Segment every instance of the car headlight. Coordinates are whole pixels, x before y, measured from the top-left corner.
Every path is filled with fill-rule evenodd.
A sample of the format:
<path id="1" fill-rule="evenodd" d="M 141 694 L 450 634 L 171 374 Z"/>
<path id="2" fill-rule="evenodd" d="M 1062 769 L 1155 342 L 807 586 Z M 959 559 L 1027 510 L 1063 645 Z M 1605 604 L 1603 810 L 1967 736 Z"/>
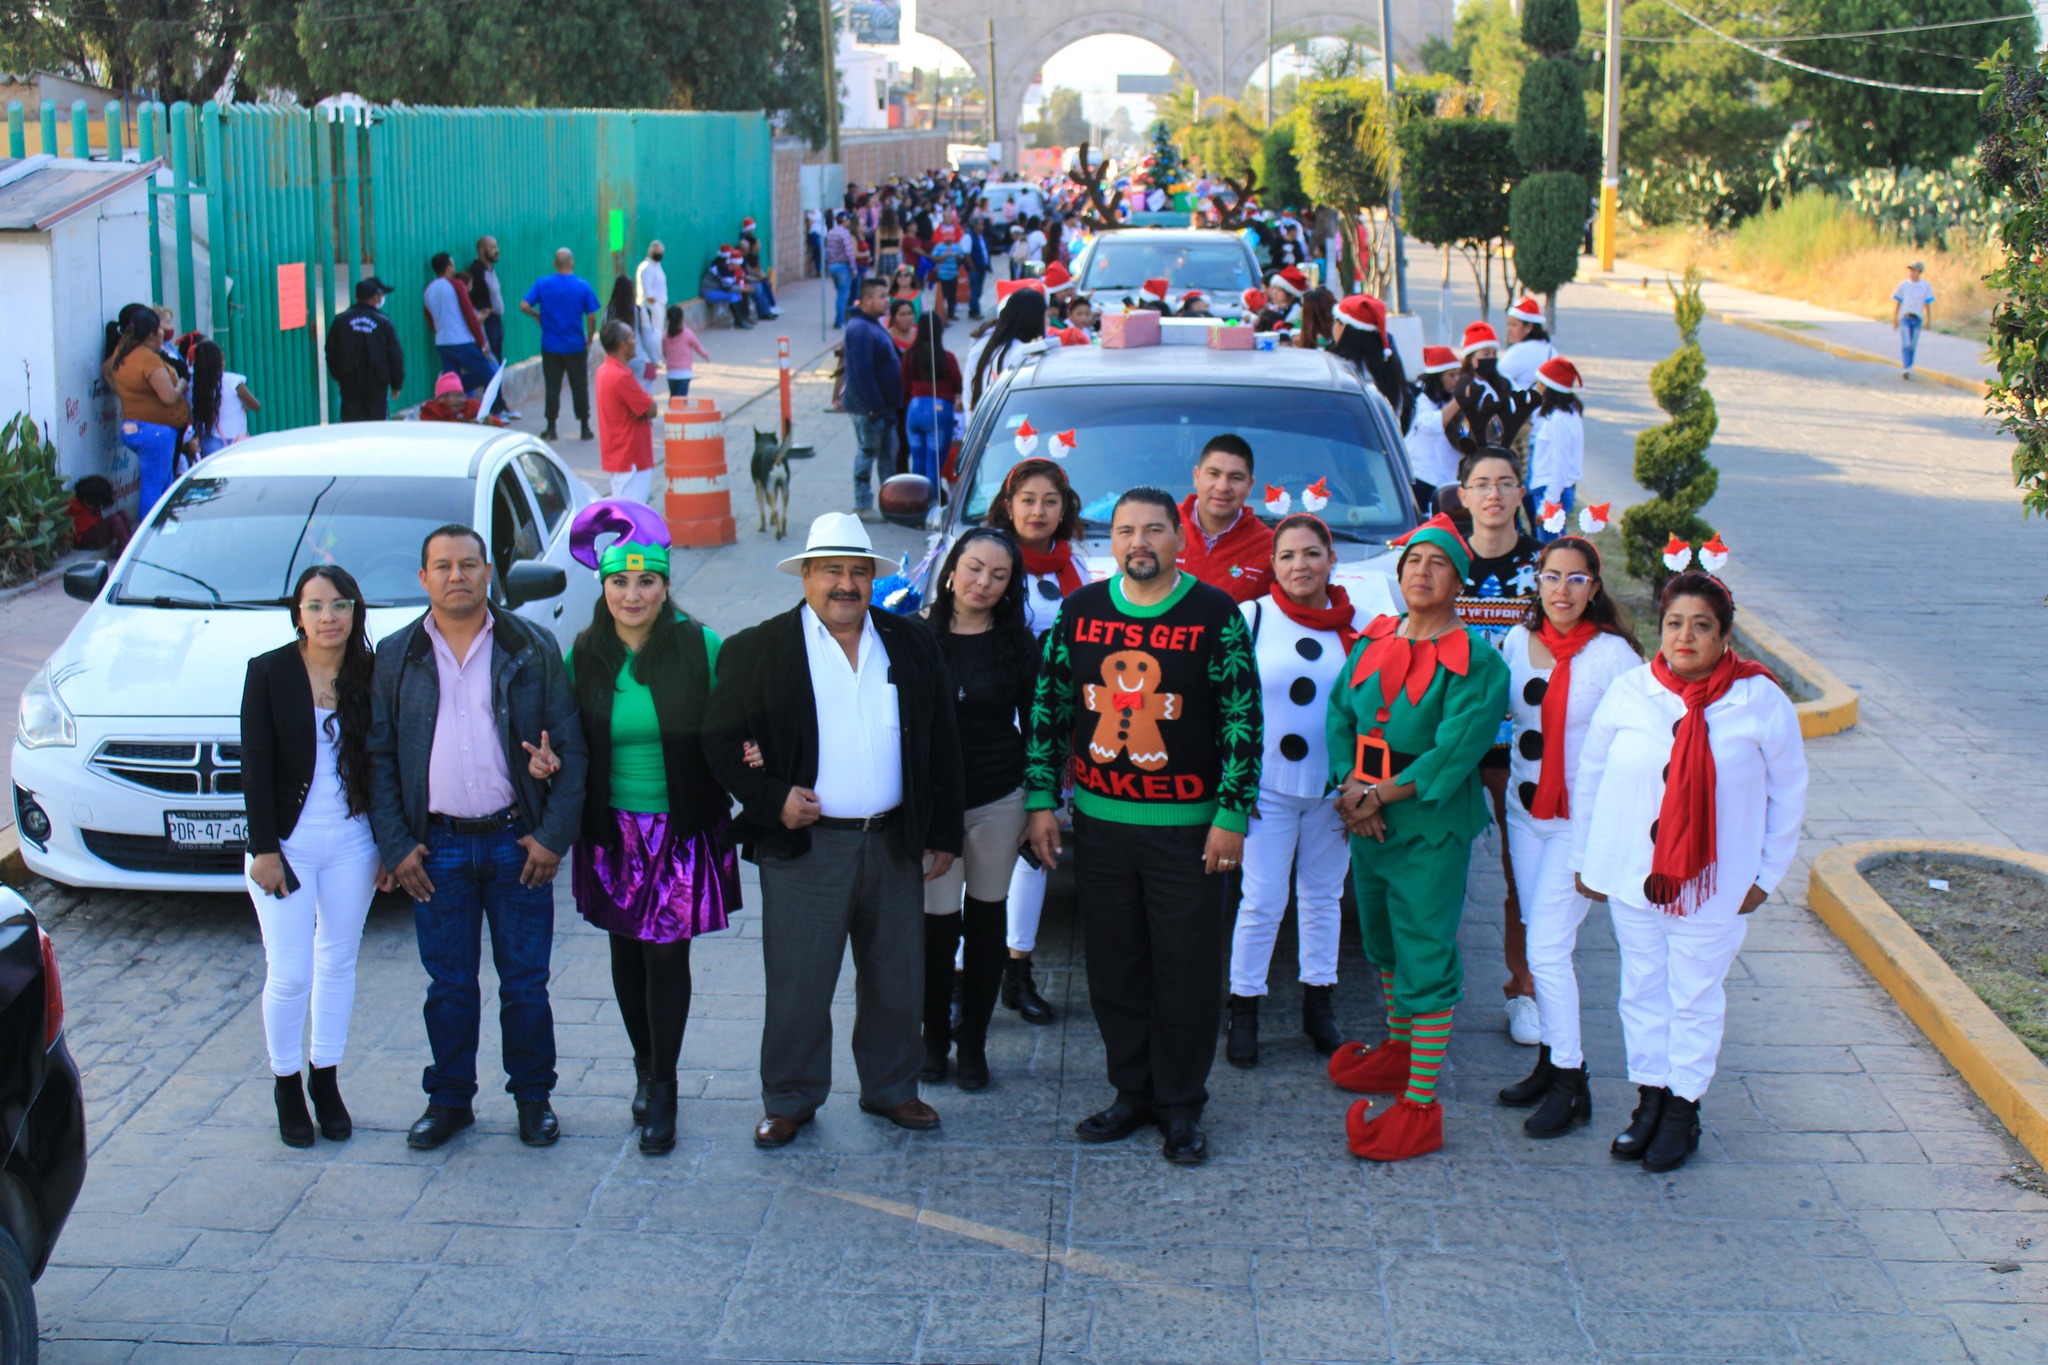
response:
<path id="1" fill-rule="evenodd" d="M 52 746 L 75 746 L 77 739 L 75 720 L 55 688 L 47 663 L 30 681 L 21 695 L 18 709 L 17 736 L 23 747 L 31 749 Z"/>

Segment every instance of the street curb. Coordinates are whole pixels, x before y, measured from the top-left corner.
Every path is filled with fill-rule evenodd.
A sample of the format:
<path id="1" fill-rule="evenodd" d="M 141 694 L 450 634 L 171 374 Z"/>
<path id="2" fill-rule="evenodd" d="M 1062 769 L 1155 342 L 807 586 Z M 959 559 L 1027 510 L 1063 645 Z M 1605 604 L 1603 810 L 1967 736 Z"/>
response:
<path id="1" fill-rule="evenodd" d="M 2048 882 L 2048 858 L 2015 850 L 1940 840 L 1889 839 L 1857 842 L 1826 851 L 1813 861 L 1807 897 L 1814 911 L 1865 966 L 2035 1160 L 2048 1164 L 2048 1068 L 2006 1027 L 1942 959 L 1866 881 L 1862 871 L 1902 854 L 1929 854 L 1957 860 L 2018 867 Z"/>
<path id="2" fill-rule="evenodd" d="M 20 842 L 17 828 L 10 824 L 0 829 L 0 883 L 19 889 L 25 887 L 34 875 L 26 867 L 20 849 Z"/>
<path id="3" fill-rule="evenodd" d="M 1858 724 L 1859 700 L 1857 693 L 1807 652 L 1770 627 L 1760 623 L 1752 613 L 1745 613 L 1736 621 L 1735 632 L 1751 646 L 1747 652 L 1777 670 L 1791 672 L 1821 694 L 1815 698 L 1794 703 L 1803 739 L 1808 739 L 1840 733 Z"/>
<path id="4" fill-rule="evenodd" d="M 1708 307 L 1704 314 L 1713 320 L 1821 351 L 1840 358 L 1898 369 L 1898 359 L 1827 341 L 1781 325 L 1734 315 Z M 1988 395 L 1988 386 L 1981 381 L 1936 371 L 1915 368 L 1914 374 L 1918 378 L 1983 397 Z M 1613 290 L 1654 302 L 1665 298 L 1658 291 L 1607 279 L 1591 281 Z"/>
<path id="5" fill-rule="evenodd" d="M 77 564 L 99 559 L 95 552 L 74 549 L 32 578 L 0 589 L 0 604 L 19 598 L 60 579 L 67 570 Z"/>

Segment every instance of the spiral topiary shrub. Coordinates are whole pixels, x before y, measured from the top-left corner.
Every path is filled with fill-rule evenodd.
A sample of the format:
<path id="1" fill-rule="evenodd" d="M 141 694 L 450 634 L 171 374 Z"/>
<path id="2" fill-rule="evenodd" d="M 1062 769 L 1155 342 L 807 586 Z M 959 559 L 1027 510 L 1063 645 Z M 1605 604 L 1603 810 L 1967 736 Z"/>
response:
<path id="1" fill-rule="evenodd" d="M 1652 368 L 1650 388 L 1655 401 L 1671 420 L 1637 436 L 1633 475 L 1654 497 L 1625 511 L 1621 524 L 1628 571 L 1660 588 L 1670 574 L 1661 555 L 1673 535 L 1696 545 L 1716 532 L 1699 514 L 1718 488 L 1718 470 L 1704 456 L 1719 422 L 1714 403 L 1705 386 L 1707 366 L 1696 336 L 1704 316 L 1698 269 L 1688 268 L 1682 286 L 1673 286 L 1674 320 L 1683 342 L 1679 349 Z"/>
<path id="2" fill-rule="evenodd" d="M 1579 248 L 1588 211 L 1588 184 L 1578 171 L 1587 151 L 1587 129 L 1579 68 L 1573 57 L 1581 33 L 1577 0 L 1524 0 L 1521 37 L 1538 54 L 1522 78 L 1512 147 L 1528 175 L 1516 188 L 1510 212 L 1517 274 L 1527 289 L 1549 296 L 1576 275 Z M 1553 296 L 1548 311 L 1555 315 Z"/>

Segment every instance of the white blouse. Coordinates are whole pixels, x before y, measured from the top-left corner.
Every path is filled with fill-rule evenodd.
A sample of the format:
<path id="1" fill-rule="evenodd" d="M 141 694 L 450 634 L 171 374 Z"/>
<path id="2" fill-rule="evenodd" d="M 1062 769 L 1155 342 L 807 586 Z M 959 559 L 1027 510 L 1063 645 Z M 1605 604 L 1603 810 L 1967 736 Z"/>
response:
<path id="1" fill-rule="evenodd" d="M 1705 711 L 1716 768 L 1716 890 L 1694 915 L 1732 919 L 1752 884 L 1772 891 L 1785 875 L 1798 845 L 1808 777 L 1797 715 L 1783 691 L 1766 677 L 1743 678 Z M 1653 826 L 1660 810 L 1676 725 L 1685 712 L 1680 698 L 1657 681 L 1646 663 L 1616 679 L 1595 711 L 1582 748 L 1572 793 L 1573 868 L 1588 887 L 1621 902 L 1642 907 L 1649 902 L 1643 886 L 1652 869 Z"/>
<path id="2" fill-rule="evenodd" d="M 1583 475 L 1584 449 L 1583 419 L 1580 414 L 1563 410 L 1533 418 L 1530 439 L 1530 491 L 1540 498 L 1547 492 L 1560 492 L 1577 484 Z"/>
<path id="3" fill-rule="evenodd" d="M 1564 831 L 1570 822 L 1566 819 L 1537 820 L 1530 813 L 1540 778 L 1545 747 L 1555 740 L 1542 730 L 1542 703 L 1555 669 L 1533 667 L 1528 649 L 1531 633 L 1526 625 L 1516 625 L 1499 646 L 1510 667 L 1510 699 L 1513 738 L 1510 749 L 1510 784 L 1509 817 L 1549 834 Z M 1569 788 L 1577 771 L 1586 735 L 1595 711 L 1612 682 L 1643 662 L 1621 637 L 1602 632 L 1585 645 L 1573 659 L 1563 741 L 1565 782 Z"/>
<path id="4" fill-rule="evenodd" d="M 1348 654 L 1335 630 L 1316 630 L 1298 625 L 1267 595 L 1241 604 L 1240 609 L 1254 635 L 1254 657 L 1261 681 L 1264 743 L 1260 788 L 1282 794 L 1311 799 L 1322 797 L 1328 786 L 1327 729 L 1328 704 Z M 1353 625 L 1362 630 L 1371 617 L 1362 607 L 1354 607 Z"/>
<path id="5" fill-rule="evenodd" d="M 1417 390 L 1411 423 L 1405 441 L 1411 471 L 1417 480 L 1439 487 L 1458 482 L 1459 453 L 1445 433 L 1442 418 L 1442 407 L 1425 393 Z"/>

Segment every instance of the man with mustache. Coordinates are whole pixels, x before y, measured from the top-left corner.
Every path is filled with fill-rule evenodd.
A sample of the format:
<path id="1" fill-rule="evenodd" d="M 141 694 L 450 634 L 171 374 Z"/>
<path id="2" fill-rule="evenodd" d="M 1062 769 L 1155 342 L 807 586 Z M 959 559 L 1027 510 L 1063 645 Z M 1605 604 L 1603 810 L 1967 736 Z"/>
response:
<path id="1" fill-rule="evenodd" d="M 832 998 L 849 938 L 857 975 L 853 1046 L 862 1110 L 910 1130 L 936 1129 L 941 1117 L 917 1095 L 922 1065 L 923 883 L 943 875 L 964 846 L 964 785 L 953 699 L 936 641 L 921 621 L 872 607 L 873 580 L 896 566 L 874 552 L 866 530 L 852 513 L 827 513 L 813 522 L 805 551 L 781 562 L 782 571 L 802 578 L 804 603 L 734 636 L 722 646 L 703 726 L 706 757 L 720 782 L 742 805 L 736 824 L 743 854 L 760 867 L 766 1008 L 760 1063 L 764 1115 L 753 1132 L 757 1147 L 778 1149 L 792 1141 L 827 1098 L 831 1083 Z"/>
<path id="2" fill-rule="evenodd" d="M 1115 1142 L 1152 1123 L 1162 1129 L 1165 1160 L 1193 1165 L 1208 1155 L 1201 1119 L 1218 1034 L 1227 911 L 1236 894 L 1248 816 L 1257 792 L 1263 745 L 1260 687 L 1245 621 L 1229 595 L 1175 566 L 1184 545 L 1180 507 L 1170 495 L 1153 487 L 1126 491 L 1112 513 L 1111 545 L 1121 573 L 1068 594 L 1044 645 L 1027 741 L 1025 786 L 1031 846 L 1046 865 L 1055 866 L 1064 849 L 1055 810 L 1070 758 L 1074 774 L 1076 889 L 1082 907 L 1090 998 L 1105 1045 L 1114 1102 L 1076 1125 L 1081 1141 Z"/>

